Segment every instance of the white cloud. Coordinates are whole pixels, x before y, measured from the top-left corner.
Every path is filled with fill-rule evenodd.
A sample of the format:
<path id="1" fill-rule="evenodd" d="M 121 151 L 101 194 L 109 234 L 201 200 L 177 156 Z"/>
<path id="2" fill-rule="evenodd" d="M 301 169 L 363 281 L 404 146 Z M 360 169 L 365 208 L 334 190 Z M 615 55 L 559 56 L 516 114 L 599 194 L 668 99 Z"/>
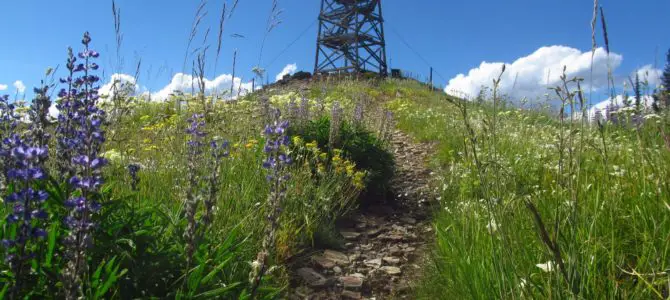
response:
<path id="1" fill-rule="evenodd" d="M 297 71 L 297 64 L 293 63 L 295 64 L 290 64 L 286 65 L 280 73 L 276 75 L 276 81 L 282 80 L 284 76 L 290 74 L 292 75 L 293 74 Z"/>
<path id="2" fill-rule="evenodd" d="M 0 84 L 0 91 L 3 91 L 7 89 L 8 87 L 8 86 L 4 84 Z"/>
<path id="3" fill-rule="evenodd" d="M 24 84 L 21 80 L 18 80 L 14 82 L 13 85 L 17 90 L 20 94 L 24 93 L 26 88 Z"/>
<path id="4" fill-rule="evenodd" d="M 205 78 L 203 80 L 205 84 L 205 94 L 210 95 L 216 94 L 223 95 L 224 98 L 228 99 L 236 97 L 241 88 L 241 95 L 244 95 L 251 91 L 252 86 L 252 82 L 243 83 L 240 77 L 233 78 L 231 74 L 222 74 L 212 80 Z M 176 91 L 187 93 L 191 92 L 193 87 L 195 88 L 195 92 L 199 92 L 199 79 L 190 75 L 182 73 L 176 73 L 169 84 L 157 92 L 150 95 L 153 100 L 164 100 L 168 99 L 170 95 Z M 230 95 L 231 84 L 233 87 L 233 96 Z"/>
<path id="5" fill-rule="evenodd" d="M 133 95 L 140 90 L 139 84 L 137 85 L 135 77 L 127 74 L 114 73 L 108 82 L 100 87 L 99 92 L 102 95 L 108 95 L 110 98 L 114 96 L 115 92 L 116 92 L 123 88 L 128 89 L 130 94 Z"/>
<path id="6" fill-rule="evenodd" d="M 593 81 L 591 81 L 591 51 L 584 51 L 564 46 L 549 46 L 540 48 L 528 56 L 522 57 L 511 63 L 506 63 L 506 71 L 502 77 L 500 85 L 500 93 L 509 95 L 516 100 L 526 97 L 532 100 L 547 93 L 547 87 L 556 86 L 559 82 L 565 65 L 567 78 L 580 77 L 585 79 L 583 88 L 587 90 L 592 86 L 596 90 L 607 86 L 608 60 L 606 51 L 601 48 L 596 49 L 593 59 Z M 479 94 L 482 86 L 491 87 L 493 79 L 498 77 L 501 71 L 503 62 L 482 62 L 479 67 L 471 69 L 467 74 L 460 74 L 449 80 L 445 92 L 450 93 L 457 92 L 472 96 Z M 609 64 L 613 71 L 620 66 L 623 58 L 620 54 L 610 53 Z"/>
<path id="7" fill-rule="evenodd" d="M 657 86 L 661 84 L 662 70 L 655 68 L 651 65 L 646 65 L 637 70 L 638 76 L 641 81 L 647 80 L 649 89 L 653 89 L 657 87 Z M 632 75 L 633 76 L 635 75 L 635 71 Z"/>

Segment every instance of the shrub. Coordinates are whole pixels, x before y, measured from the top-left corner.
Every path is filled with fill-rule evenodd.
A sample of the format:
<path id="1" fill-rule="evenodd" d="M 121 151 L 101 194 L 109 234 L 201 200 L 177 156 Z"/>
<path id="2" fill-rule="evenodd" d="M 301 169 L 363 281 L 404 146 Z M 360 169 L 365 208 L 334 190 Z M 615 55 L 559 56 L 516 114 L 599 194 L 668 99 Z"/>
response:
<path id="1" fill-rule="evenodd" d="M 387 197 L 389 182 L 394 173 L 394 159 L 392 154 L 388 151 L 387 146 L 372 133 L 359 125 L 352 124 L 346 121 L 342 121 L 339 130 L 339 134 L 338 143 L 331 148 L 328 147 L 330 138 L 330 117 L 323 117 L 305 124 L 302 128 L 294 128 L 297 135 L 301 135 L 305 141 L 314 141 L 318 144 L 319 148 L 328 149 L 328 156 L 332 158 L 335 154 L 335 150 L 341 150 L 343 157 L 355 163 L 357 169 L 367 171 L 366 180 L 366 187 L 361 196 L 361 205 L 365 205 L 378 201 L 386 201 Z"/>

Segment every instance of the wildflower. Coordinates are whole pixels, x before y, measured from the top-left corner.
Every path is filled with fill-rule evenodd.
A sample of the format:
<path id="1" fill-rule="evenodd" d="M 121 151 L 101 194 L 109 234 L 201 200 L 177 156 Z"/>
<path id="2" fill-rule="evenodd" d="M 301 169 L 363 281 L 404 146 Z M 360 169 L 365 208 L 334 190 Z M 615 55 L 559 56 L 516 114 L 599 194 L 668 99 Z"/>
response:
<path id="1" fill-rule="evenodd" d="M 363 123 L 363 119 L 364 115 L 363 110 L 363 104 L 360 102 L 358 102 L 355 107 L 354 112 L 353 119 L 355 124 L 360 125 Z"/>
<path id="2" fill-rule="evenodd" d="M 70 210 L 70 214 L 65 220 L 65 225 L 70 231 L 65 240 L 66 248 L 65 256 L 67 264 L 62 274 L 66 299 L 78 299 L 82 292 L 81 280 L 88 272 L 88 268 L 86 256 L 87 249 L 93 244 L 92 237 L 92 230 L 95 225 L 90 218 L 99 210 L 101 205 L 95 201 L 96 195 L 103 182 L 101 169 L 108 161 L 100 155 L 101 147 L 105 140 L 104 132 L 101 127 L 105 119 L 105 112 L 98 107 L 97 102 L 99 97 L 96 85 L 100 78 L 90 74 L 89 70 L 96 69 L 91 60 L 100 56 L 97 52 L 89 49 L 90 37 L 87 31 L 82 40 L 85 50 L 79 53 L 78 57 L 84 59 L 83 63 L 75 64 L 77 60 L 73 54 L 72 48 L 68 49 L 67 67 L 70 72 L 70 76 L 60 81 L 68 84 L 68 90 L 63 89 L 59 94 L 62 98 L 59 104 L 60 109 L 57 146 L 61 176 L 68 179 L 71 188 L 77 192 L 72 194 L 65 204 Z M 84 73 L 75 79 L 74 73 Z"/>
<path id="3" fill-rule="evenodd" d="M 140 169 L 140 165 L 135 163 L 130 163 L 127 167 L 129 174 L 131 177 L 131 190 L 133 191 L 137 191 L 138 189 L 137 187 L 139 183 L 139 180 L 138 173 Z"/>
<path id="4" fill-rule="evenodd" d="M 216 141 L 212 141 L 210 145 L 211 149 L 210 166 L 212 166 L 211 174 L 209 176 L 209 194 L 204 203 L 205 209 L 202 219 L 203 227 L 206 228 L 212 221 L 213 210 L 219 188 L 219 174 L 221 170 L 221 163 L 223 158 L 228 157 L 230 153 L 228 140 L 220 142 Z"/>
<path id="5" fill-rule="evenodd" d="M 540 268 L 543 272 L 547 272 L 548 273 L 553 271 L 554 269 L 554 265 L 553 261 L 548 261 L 548 262 L 541 264 L 536 264 L 536 267 Z"/>
<path id="6" fill-rule="evenodd" d="M 0 96 L 0 141 L 6 140 L 12 136 L 16 127 L 20 117 L 15 111 L 15 104 L 9 102 L 9 95 Z M 1 153 L 0 165 L 2 172 L 0 175 L 0 189 L 4 190 L 7 183 L 7 173 L 11 166 L 11 157 L 9 156 L 10 150 L 9 145 L 2 143 L 0 146 L 0 155 Z"/>
<path id="7" fill-rule="evenodd" d="M 342 110 L 340 106 L 339 102 L 335 101 L 333 104 L 331 112 L 330 128 L 329 135 L 329 143 L 328 145 L 330 149 L 334 149 L 339 142 L 339 138 L 341 123 Z"/>
<path id="8" fill-rule="evenodd" d="M 4 202 L 12 208 L 6 220 L 8 226 L 16 226 L 16 233 L 13 239 L 3 240 L 2 243 L 6 248 L 5 260 L 9 265 L 16 283 L 10 293 L 18 292 L 30 268 L 28 261 L 34 254 L 34 248 L 27 245 L 46 236 L 46 231 L 39 226 L 48 216 L 42 205 L 49 196 L 45 191 L 32 189 L 35 183 L 46 178 L 44 170 L 41 166 L 43 160 L 48 157 L 48 149 L 44 146 L 31 146 L 15 134 L 10 138 L 6 139 L 2 142 L 10 151 L 1 153 L 7 157 L 11 167 L 7 172 L 8 183 L 13 186 L 13 192 L 5 197 Z M 14 294 L 9 297 L 14 298 Z"/>
<path id="9" fill-rule="evenodd" d="M 268 196 L 268 209 L 267 220 L 269 224 L 266 228 L 261 251 L 257 255 L 256 262 L 259 267 L 252 270 L 249 278 L 253 278 L 252 283 L 252 299 L 266 271 L 267 266 L 266 261 L 269 254 L 270 248 L 275 242 L 275 235 L 279 225 L 279 219 L 282 208 L 282 202 L 286 195 L 286 183 L 290 177 L 285 168 L 292 163 L 292 160 L 286 151 L 290 143 L 290 139 L 287 134 L 289 123 L 281 120 L 279 111 L 277 110 L 274 123 L 266 125 L 263 133 L 266 138 L 264 150 L 266 154 L 266 158 L 262 165 L 267 171 L 267 179 L 270 185 L 270 192 Z"/>
<path id="10" fill-rule="evenodd" d="M 203 144 L 202 140 L 205 134 L 202 130 L 205 124 L 204 120 L 204 115 L 194 114 L 187 121 L 190 125 L 185 132 L 191 136 L 188 142 L 188 187 L 186 195 L 185 214 L 187 225 L 184 235 L 186 242 L 185 250 L 187 258 L 187 265 L 190 265 L 195 249 L 196 222 L 195 217 L 200 196 L 198 193 L 198 170 L 197 163 L 202 153 Z"/>

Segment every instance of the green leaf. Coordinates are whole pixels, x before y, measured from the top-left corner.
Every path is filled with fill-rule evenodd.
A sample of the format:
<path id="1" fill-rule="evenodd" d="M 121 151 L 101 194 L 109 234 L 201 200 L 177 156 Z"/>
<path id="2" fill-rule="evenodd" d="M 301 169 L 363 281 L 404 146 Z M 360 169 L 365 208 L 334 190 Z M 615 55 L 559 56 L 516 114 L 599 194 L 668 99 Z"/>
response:
<path id="1" fill-rule="evenodd" d="M 45 267 L 49 267 L 53 266 L 51 265 L 54 255 L 54 250 L 55 252 L 58 231 L 58 227 L 59 227 L 58 223 L 53 223 L 50 227 L 48 239 L 47 250 L 45 260 Z"/>
<path id="2" fill-rule="evenodd" d="M 225 260 L 220 264 L 217 266 L 201 280 L 201 284 L 206 284 L 210 282 L 214 277 L 217 273 L 218 273 L 231 261 L 233 257 L 229 257 L 229 258 Z"/>
<path id="3" fill-rule="evenodd" d="M 219 297 L 223 296 L 231 290 L 240 285 L 239 281 L 238 283 L 235 283 L 227 285 L 227 286 L 208 291 L 197 295 L 193 298 L 200 299 L 210 299 L 215 297 Z"/>

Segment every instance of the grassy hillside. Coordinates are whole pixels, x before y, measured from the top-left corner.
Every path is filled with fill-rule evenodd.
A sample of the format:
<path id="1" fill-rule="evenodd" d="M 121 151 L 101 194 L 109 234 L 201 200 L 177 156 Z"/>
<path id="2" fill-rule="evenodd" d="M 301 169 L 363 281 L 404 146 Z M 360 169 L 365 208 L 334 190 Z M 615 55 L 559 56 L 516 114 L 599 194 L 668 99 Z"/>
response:
<path id="1" fill-rule="evenodd" d="M 0 209 L 4 259 L 0 264 L 0 298 L 177 298 L 282 298 L 288 289 L 291 260 L 317 244 L 341 244 L 334 229 L 336 220 L 367 201 L 383 199 L 393 172 L 393 156 L 388 150 L 389 136 L 396 127 L 420 141 L 438 145 L 431 166 L 434 170 L 433 188 L 442 195 L 433 201 L 435 237 L 415 296 L 422 299 L 575 298 L 667 298 L 670 287 L 670 195 L 670 149 L 668 120 L 666 115 L 648 115 L 643 119 L 631 117 L 635 110 L 625 109 L 616 123 L 591 124 L 568 114 L 556 117 L 545 112 L 524 110 L 503 102 L 493 87 L 493 95 L 473 101 L 453 98 L 413 81 L 383 79 L 314 81 L 271 87 L 233 101 L 220 101 L 204 95 L 177 95 L 164 102 L 150 102 L 122 93 L 99 98 L 95 60 L 99 54 L 89 49 L 90 39 L 85 35 L 82 52 L 68 56 L 68 73 L 58 84 L 45 83 L 25 106 L 4 96 L 0 101 L 2 182 L 3 205 Z M 563 100 L 561 109 L 578 106 L 582 98 L 570 81 L 557 93 Z M 53 100 L 61 114 L 55 120 L 47 116 Z"/>

